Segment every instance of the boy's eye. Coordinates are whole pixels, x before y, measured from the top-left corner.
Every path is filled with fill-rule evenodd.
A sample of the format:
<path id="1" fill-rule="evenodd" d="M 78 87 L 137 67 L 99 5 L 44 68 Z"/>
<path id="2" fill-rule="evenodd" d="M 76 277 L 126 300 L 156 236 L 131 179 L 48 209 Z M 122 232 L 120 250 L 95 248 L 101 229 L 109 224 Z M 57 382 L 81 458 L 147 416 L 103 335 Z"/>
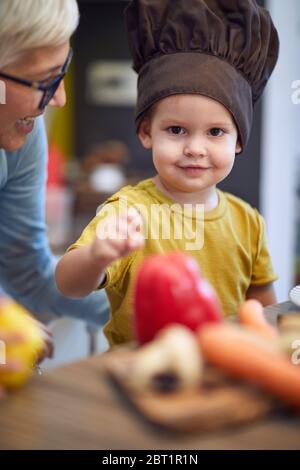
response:
<path id="1" fill-rule="evenodd" d="M 184 133 L 184 128 L 183 128 L 179 126 L 172 126 L 168 128 L 168 131 L 172 134 L 179 135 L 183 133 Z"/>
<path id="2" fill-rule="evenodd" d="M 224 132 L 221 128 L 213 128 L 209 130 L 209 132 L 212 136 L 217 137 L 221 136 L 225 133 Z"/>

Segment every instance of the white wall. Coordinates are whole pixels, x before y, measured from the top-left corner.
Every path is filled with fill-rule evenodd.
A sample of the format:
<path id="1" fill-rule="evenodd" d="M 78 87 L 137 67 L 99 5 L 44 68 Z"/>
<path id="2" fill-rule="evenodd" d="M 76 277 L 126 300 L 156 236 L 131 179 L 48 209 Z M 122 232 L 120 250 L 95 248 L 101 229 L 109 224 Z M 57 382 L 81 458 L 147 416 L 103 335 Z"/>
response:
<path id="1" fill-rule="evenodd" d="M 292 83 L 296 80 L 300 80 L 300 0 L 268 0 L 267 7 L 270 12 L 279 34 L 280 42 L 280 55 L 278 63 L 267 87 L 264 97 L 263 106 L 262 175 L 260 187 L 262 205 L 261 210 L 266 219 L 270 249 L 274 265 L 280 279 L 275 285 L 278 301 L 287 300 L 289 291 L 294 281 L 294 273 L 297 209 L 296 200 L 297 166 L 300 161 L 298 156 L 300 151 L 300 105 L 293 104 L 292 99 L 293 90 Z"/>

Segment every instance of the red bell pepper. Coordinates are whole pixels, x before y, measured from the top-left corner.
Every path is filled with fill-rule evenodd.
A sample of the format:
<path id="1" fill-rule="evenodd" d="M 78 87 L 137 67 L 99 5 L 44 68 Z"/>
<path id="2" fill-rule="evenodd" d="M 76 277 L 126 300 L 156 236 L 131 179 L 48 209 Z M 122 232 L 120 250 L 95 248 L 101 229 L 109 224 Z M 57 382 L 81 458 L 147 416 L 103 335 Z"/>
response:
<path id="1" fill-rule="evenodd" d="M 194 331 L 198 330 L 203 325 L 208 322 L 220 322 L 223 318 L 222 310 L 218 299 L 213 289 L 206 279 L 202 276 L 195 260 L 184 253 L 175 252 L 166 254 L 158 254 L 146 258 L 137 276 L 135 291 L 135 310 L 134 314 L 137 340 L 142 344 L 152 340 L 158 331 L 170 324 L 178 323 L 184 325 Z"/>

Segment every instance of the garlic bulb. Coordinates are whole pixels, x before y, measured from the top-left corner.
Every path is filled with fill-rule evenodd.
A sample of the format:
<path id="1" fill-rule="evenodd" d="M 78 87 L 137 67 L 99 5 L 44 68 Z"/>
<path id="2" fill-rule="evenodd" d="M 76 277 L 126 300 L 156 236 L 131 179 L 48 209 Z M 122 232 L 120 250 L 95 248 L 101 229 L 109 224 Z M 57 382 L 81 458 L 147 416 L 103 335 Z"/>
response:
<path id="1" fill-rule="evenodd" d="M 203 364 L 201 355 L 195 334 L 187 328 L 181 325 L 174 324 L 161 331 L 152 342 L 148 343 L 140 348 L 135 354 L 128 379 L 128 383 L 136 390 L 142 390 L 155 388 L 155 384 L 160 377 L 164 380 L 173 382 L 177 389 L 190 389 L 199 386 L 201 379 Z"/>

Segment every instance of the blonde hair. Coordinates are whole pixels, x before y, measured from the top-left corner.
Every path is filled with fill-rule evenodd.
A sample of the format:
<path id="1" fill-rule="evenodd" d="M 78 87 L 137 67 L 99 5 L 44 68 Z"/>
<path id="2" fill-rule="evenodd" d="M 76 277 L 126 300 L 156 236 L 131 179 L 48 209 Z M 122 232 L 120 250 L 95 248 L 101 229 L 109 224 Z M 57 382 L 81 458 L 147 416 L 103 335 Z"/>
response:
<path id="1" fill-rule="evenodd" d="M 63 43 L 69 39 L 77 27 L 79 18 L 78 6 L 76 0 L 0 0 L 0 69 L 15 61 L 26 52 L 39 47 L 57 46 Z"/>

